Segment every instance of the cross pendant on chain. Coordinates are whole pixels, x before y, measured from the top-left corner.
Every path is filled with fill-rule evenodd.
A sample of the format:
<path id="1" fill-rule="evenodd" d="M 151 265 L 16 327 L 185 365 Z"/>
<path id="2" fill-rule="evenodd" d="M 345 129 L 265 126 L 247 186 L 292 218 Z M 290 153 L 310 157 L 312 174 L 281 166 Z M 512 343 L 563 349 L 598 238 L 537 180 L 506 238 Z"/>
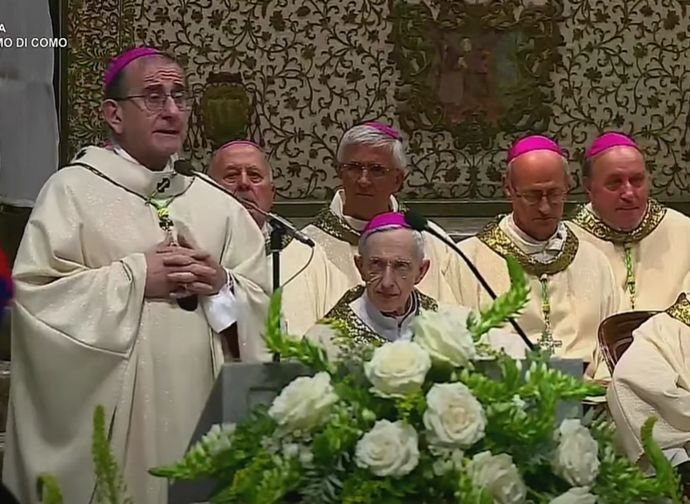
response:
<path id="1" fill-rule="evenodd" d="M 537 345 L 542 349 L 553 355 L 555 349 L 562 346 L 562 340 L 555 340 L 552 336 L 551 332 L 547 330 L 543 333 L 541 338 L 538 340 Z"/>

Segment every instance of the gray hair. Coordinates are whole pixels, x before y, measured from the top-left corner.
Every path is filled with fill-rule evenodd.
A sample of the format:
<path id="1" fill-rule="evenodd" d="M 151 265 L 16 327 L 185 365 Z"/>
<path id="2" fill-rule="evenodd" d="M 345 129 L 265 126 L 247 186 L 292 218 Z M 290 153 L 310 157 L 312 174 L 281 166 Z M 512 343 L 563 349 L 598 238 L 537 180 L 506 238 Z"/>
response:
<path id="1" fill-rule="evenodd" d="M 414 240 L 414 244 L 415 254 L 418 259 L 423 260 L 425 256 L 425 242 L 423 234 L 421 232 L 397 225 L 390 225 L 386 226 L 383 226 L 361 235 L 358 244 L 358 252 L 361 257 L 366 258 L 368 257 L 367 243 L 369 237 L 378 233 L 399 229 L 406 229 L 411 232 Z"/>
<path id="2" fill-rule="evenodd" d="M 344 153 L 347 148 L 352 145 L 365 145 L 375 147 L 390 147 L 396 169 L 405 170 L 407 163 L 407 159 L 402 141 L 395 139 L 376 129 L 365 125 L 358 125 L 348 130 L 341 139 L 338 147 L 337 156 L 337 161 L 342 164 L 344 157 Z"/>

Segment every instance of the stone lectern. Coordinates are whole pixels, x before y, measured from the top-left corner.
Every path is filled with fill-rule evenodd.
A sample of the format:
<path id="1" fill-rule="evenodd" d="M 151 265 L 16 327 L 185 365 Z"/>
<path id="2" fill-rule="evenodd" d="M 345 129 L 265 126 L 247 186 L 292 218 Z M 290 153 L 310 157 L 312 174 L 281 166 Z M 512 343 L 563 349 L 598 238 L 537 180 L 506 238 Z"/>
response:
<path id="1" fill-rule="evenodd" d="M 229 363 L 224 365 L 207 402 L 188 447 L 195 445 L 215 424 L 240 422 L 257 404 L 270 404 L 280 391 L 284 387 L 295 378 L 314 374 L 298 363 L 282 362 L 280 363 Z M 174 481 L 169 484 L 168 504 L 194 504 L 207 502 L 214 489 L 214 482 L 209 480 Z M 583 376 L 583 361 L 577 360 L 552 359 L 550 366 L 572 376 Z M 565 403 L 559 406 L 558 419 L 582 417 L 582 405 L 574 403 Z M 484 367 L 487 375 L 498 375 L 498 370 L 492 370 L 492 360 L 478 362 L 478 367 Z"/>

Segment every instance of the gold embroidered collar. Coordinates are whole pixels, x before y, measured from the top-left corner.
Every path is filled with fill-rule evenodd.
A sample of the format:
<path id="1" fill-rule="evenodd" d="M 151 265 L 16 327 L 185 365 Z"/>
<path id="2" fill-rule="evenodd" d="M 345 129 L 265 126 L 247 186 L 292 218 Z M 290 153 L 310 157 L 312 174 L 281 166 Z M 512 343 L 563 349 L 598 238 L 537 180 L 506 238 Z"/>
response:
<path id="1" fill-rule="evenodd" d="M 688 300 L 685 293 L 681 293 L 676 302 L 671 307 L 666 310 L 666 313 L 673 318 L 681 322 L 690 327 L 690 300 Z"/>
<path id="2" fill-rule="evenodd" d="M 349 335 L 353 343 L 370 345 L 371 344 L 379 345 L 387 341 L 376 333 L 357 316 L 350 306 L 350 304 L 363 295 L 365 288 L 362 284 L 347 291 L 330 311 L 326 315 L 324 318 L 343 322 L 347 325 L 349 331 Z M 432 298 L 423 294 L 416 289 L 413 294 L 417 297 L 419 308 L 431 311 L 438 311 L 438 303 Z"/>
<path id="3" fill-rule="evenodd" d="M 555 274 L 564 270 L 573 262 L 579 247 L 579 241 L 573 232 L 566 225 L 566 240 L 560 252 L 551 262 L 543 263 L 535 260 L 524 253 L 508 236 L 500 227 L 499 223 L 505 216 L 500 216 L 491 222 L 477 235 L 478 239 L 484 243 L 496 253 L 505 258 L 511 256 L 515 258 L 526 273 L 538 277 Z"/>
<path id="4" fill-rule="evenodd" d="M 647 210 L 643 219 L 639 226 L 633 230 L 628 232 L 616 230 L 601 220 L 594 212 L 587 209 L 585 205 L 578 207 L 572 222 L 599 239 L 611 242 L 619 245 L 639 242 L 653 232 L 661 222 L 666 214 L 667 208 L 655 200 L 650 198 Z"/>
<path id="5" fill-rule="evenodd" d="M 335 215 L 330 208 L 330 204 L 327 204 L 316 216 L 312 224 L 326 233 L 339 240 L 348 242 L 351 246 L 357 246 L 361 235 L 361 232 L 354 229 L 343 219 Z M 399 202 L 398 207 L 398 212 L 404 212 L 408 209 L 404 204 Z"/>

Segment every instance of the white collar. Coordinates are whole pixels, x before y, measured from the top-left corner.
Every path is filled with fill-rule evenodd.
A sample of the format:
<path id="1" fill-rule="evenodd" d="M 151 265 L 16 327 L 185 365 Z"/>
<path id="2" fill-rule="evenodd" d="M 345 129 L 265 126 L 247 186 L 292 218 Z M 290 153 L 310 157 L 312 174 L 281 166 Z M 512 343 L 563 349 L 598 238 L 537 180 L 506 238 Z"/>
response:
<path id="1" fill-rule="evenodd" d="M 400 316 L 393 316 L 385 315 L 373 305 L 365 291 L 363 295 L 349 305 L 356 315 L 375 333 L 381 337 L 389 341 L 404 340 L 410 341 L 413 335 L 411 324 L 418 311 L 419 301 L 415 292 L 413 290 L 410 306 L 404 315 Z"/>
<path id="2" fill-rule="evenodd" d="M 337 217 L 344 220 L 351 227 L 357 231 L 362 231 L 368 222 L 363 220 L 344 215 L 343 208 L 345 197 L 344 190 L 342 188 L 336 192 L 330 205 L 331 212 Z M 399 205 L 395 197 L 391 196 L 390 199 L 390 205 L 391 211 L 396 212 L 398 211 Z"/>
<path id="3" fill-rule="evenodd" d="M 143 165 L 138 161 L 123 148 L 120 144 L 113 140 L 111 140 L 112 150 L 118 155 L 131 162 L 135 164 L 143 167 Z M 174 172 L 173 166 L 175 161 L 179 159 L 178 153 L 174 153 L 169 159 L 166 164 L 164 168 L 161 172 L 163 173 L 168 172 Z"/>
<path id="4" fill-rule="evenodd" d="M 531 237 L 518 227 L 514 220 L 512 213 L 500 221 L 499 226 L 522 252 L 530 256 L 541 256 L 539 255 L 553 256 L 561 251 L 567 236 L 566 228 L 563 222 L 559 222 L 558 226 L 554 234 L 546 240 L 542 241 L 537 240 Z"/>

